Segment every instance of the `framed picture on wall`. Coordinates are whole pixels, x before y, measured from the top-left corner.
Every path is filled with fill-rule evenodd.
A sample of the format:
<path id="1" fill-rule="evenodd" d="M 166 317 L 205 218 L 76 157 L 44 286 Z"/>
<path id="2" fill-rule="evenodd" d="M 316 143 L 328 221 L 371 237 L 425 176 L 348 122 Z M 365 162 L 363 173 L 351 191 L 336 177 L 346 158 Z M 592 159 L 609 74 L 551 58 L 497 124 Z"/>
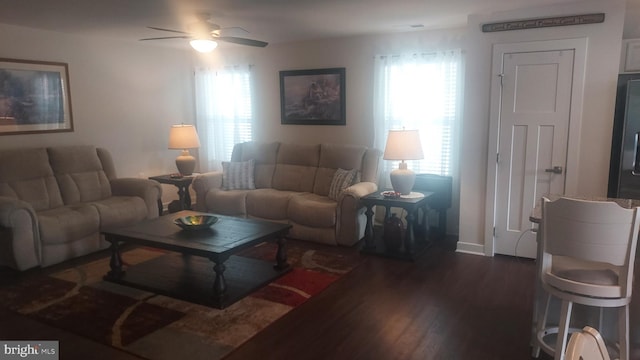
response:
<path id="1" fill-rule="evenodd" d="M 326 69 L 280 71 L 281 124 L 315 125 L 346 125 L 345 92 L 345 68 L 330 68 Z"/>
<path id="2" fill-rule="evenodd" d="M 68 70 L 68 65 L 64 63 L 0 58 L 0 135 L 53 132 L 69 132 L 73 131 Z"/>

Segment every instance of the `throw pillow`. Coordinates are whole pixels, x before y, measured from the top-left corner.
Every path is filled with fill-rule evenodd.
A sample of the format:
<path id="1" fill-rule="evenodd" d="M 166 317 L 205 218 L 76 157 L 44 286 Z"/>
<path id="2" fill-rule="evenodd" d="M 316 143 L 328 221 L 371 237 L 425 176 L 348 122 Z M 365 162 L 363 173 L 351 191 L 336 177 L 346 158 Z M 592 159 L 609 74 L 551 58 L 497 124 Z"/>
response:
<path id="1" fill-rule="evenodd" d="M 254 170 L 255 160 L 252 159 L 244 162 L 222 162 L 223 172 L 223 188 L 226 190 L 255 189 Z"/>
<path id="2" fill-rule="evenodd" d="M 328 196 L 332 199 L 337 201 L 340 194 L 343 190 L 352 185 L 356 177 L 357 173 L 357 169 L 347 170 L 341 169 L 337 169 L 333 177 L 330 187 Z"/>

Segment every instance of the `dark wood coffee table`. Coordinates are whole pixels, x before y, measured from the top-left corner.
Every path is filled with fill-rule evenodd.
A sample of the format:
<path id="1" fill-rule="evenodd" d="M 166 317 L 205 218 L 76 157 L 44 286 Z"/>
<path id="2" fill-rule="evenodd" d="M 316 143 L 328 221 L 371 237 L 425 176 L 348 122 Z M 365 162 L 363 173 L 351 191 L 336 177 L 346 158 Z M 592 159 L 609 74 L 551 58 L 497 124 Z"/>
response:
<path id="1" fill-rule="evenodd" d="M 262 286 L 290 270 L 286 255 L 285 238 L 291 226 L 286 224 L 216 215 L 220 220 L 209 229 L 193 231 L 183 230 L 174 223 L 175 218 L 199 213 L 186 210 L 134 225 L 103 230 L 106 240 L 111 243 L 110 271 L 104 276 L 106 280 L 217 308 L 225 308 Z M 119 247 L 124 242 L 172 251 L 165 255 L 127 268 L 125 273 Z M 275 264 L 261 260 L 235 256 L 240 251 L 266 241 L 275 241 L 278 245 Z"/>

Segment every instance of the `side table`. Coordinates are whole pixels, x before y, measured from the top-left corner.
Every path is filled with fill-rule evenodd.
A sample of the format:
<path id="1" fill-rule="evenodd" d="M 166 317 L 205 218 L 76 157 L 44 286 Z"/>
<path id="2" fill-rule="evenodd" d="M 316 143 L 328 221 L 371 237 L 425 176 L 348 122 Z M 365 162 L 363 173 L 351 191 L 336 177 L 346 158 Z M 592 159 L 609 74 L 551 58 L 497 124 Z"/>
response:
<path id="1" fill-rule="evenodd" d="M 189 187 L 193 180 L 193 176 L 172 177 L 168 175 L 162 175 L 149 177 L 149 179 L 157 181 L 163 184 L 168 184 L 176 186 L 178 188 L 178 192 L 179 200 L 172 202 L 169 206 L 169 212 L 175 212 L 183 210 L 191 210 L 191 199 L 189 191 Z M 159 204 L 160 210 L 160 214 L 162 214 L 162 204 Z M 176 206 L 171 206 L 176 202 Z"/>
<path id="2" fill-rule="evenodd" d="M 414 261 L 428 246 L 428 242 L 426 241 L 427 233 L 426 214 L 428 199 L 434 192 L 412 192 L 409 197 L 391 198 L 383 196 L 380 190 L 361 198 L 360 201 L 366 208 L 365 212 L 367 219 L 364 238 L 364 242 L 361 252 L 367 254 L 373 254 Z M 407 213 L 405 218 L 406 220 L 406 228 L 401 248 L 397 250 L 386 249 L 384 245 L 380 240 L 382 236 L 375 236 L 373 225 L 373 216 L 374 214 L 373 207 L 377 205 L 385 207 L 385 224 L 390 217 L 391 208 L 396 207 L 404 209 Z M 417 219 L 419 209 L 422 209 L 423 219 Z M 420 240 L 416 241 L 415 232 L 420 232 Z"/>

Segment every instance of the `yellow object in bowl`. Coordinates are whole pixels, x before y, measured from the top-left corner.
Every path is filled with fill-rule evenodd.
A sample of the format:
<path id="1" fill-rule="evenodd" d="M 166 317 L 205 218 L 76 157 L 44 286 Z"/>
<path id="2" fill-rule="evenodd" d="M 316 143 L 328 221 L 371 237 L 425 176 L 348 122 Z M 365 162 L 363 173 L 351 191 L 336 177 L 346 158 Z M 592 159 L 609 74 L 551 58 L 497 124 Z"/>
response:
<path id="1" fill-rule="evenodd" d="M 201 215 L 192 215 L 176 218 L 174 221 L 175 224 L 186 230 L 196 230 L 205 229 L 210 227 L 218 221 L 217 217 L 212 215 L 205 214 Z"/>

